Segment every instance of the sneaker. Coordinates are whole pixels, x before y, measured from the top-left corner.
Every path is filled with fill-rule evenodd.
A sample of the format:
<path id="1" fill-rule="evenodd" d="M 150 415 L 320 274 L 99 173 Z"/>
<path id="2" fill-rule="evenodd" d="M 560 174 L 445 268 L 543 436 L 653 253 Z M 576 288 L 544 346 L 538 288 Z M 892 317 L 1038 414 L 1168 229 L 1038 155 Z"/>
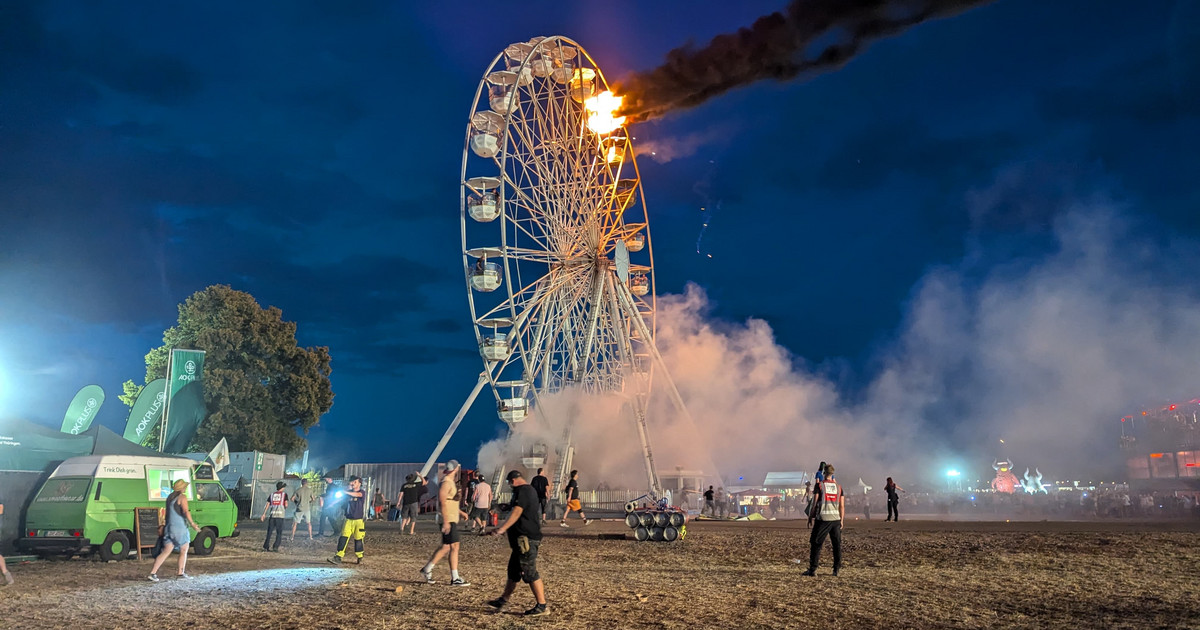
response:
<path id="1" fill-rule="evenodd" d="M 560 527 L 565 528 L 569 528 L 570 526 L 565 522 L 560 522 Z"/>
<path id="2" fill-rule="evenodd" d="M 529 617 L 538 616 L 542 616 L 548 614 L 548 609 L 546 604 L 537 604 L 532 608 L 524 612 L 524 616 Z"/>
<path id="3" fill-rule="evenodd" d="M 343 558 L 340 556 L 336 555 L 329 559 L 330 564 L 340 564 L 343 562 Z"/>
<path id="4" fill-rule="evenodd" d="M 154 582 L 158 582 L 161 580 L 160 579 L 157 575 L 152 573 L 148 577 L 149 581 Z"/>
<path id="5" fill-rule="evenodd" d="M 816 575 L 814 570 L 810 569 L 809 569 L 800 574 L 803 576 L 813 577 Z"/>
<path id="6" fill-rule="evenodd" d="M 498 610 L 502 609 L 507 603 L 507 600 L 502 597 L 500 597 L 493 600 L 490 600 L 486 602 L 487 605 Z"/>
<path id="7" fill-rule="evenodd" d="M 177 575 L 177 579 L 184 580 L 190 580 L 194 579 L 193 577 L 185 573 L 182 573 Z"/>
<path id="8" fill-rule="evenodd" d="M 833 576 L 836 577 L 839 575 L 839 569 L 834 569 L 832 573 Z"/>
<path id="9" fill-rule="evenodd" d="M 435 582 L 431 571 L 427 571 L 423 568 L 419 571 L 420 574 L 427 584 L 434 584 Z"/>
<path id="10" fill-rule="evenodd" d="M 595 520 L 593 519 L 585 519 L 584 523 L 585 525 L 589 525 Z"/>
<path id="11" fill-rule="evenodd" d="M 450 585 L 453 586 L 457 586 L 461 587 L 470 586 L 470 583 L 466 581 L 460 577 L 461 578 L 456 578 L 451 580 Z"/>
<path id="12" fill-rule="evenodd" d="M 364 559 L 363 557 L 360 557 L 356 558 L 356 563 L 357 565 L 361 565 L 364 564 Z"/>
<path id="13" fill-rule="evenodd" d="M 14 584 L 14 579 L 10 571 L 4 571 L 3 573 L 4 581 L 4 585 L 7 586 Z"/>

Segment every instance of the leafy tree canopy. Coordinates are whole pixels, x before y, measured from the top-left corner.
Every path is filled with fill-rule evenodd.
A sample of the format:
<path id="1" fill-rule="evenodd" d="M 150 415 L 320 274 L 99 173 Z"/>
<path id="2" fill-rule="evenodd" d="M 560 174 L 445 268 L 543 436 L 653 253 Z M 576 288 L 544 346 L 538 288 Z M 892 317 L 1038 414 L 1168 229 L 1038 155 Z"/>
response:
<path id="1" fill-rule="evenodd" d="M 146 354 L 146 383 L 165 376 L 171 348 L 197 349 L 206 351 L 203 380 L 208 417 L 200 426 L 189 450 L 207 451 L 222 437 L 226 437 L 231 451 L 255 450 L 295 455 L 303 451 L 308 443 L 297 430 L 306 434 L 332 406 L 334 395 L 330 384 L 331 360 L 327 347 L 300 348 L 295 338 L 296 324 L 282 320 L 282 311 L 276 307 L 262 308 L 250 294 L 217 284 L 194 294 L 179 306 L 178 324 L 163 333 L 164 344 Z"/>
<path id="2" fill-rule="evenodd" d="M 145 385 L 138 385 L 132 380 L 126 380 L 123 384 L 123 393 L 117 397 L 123 403 L 132 408 Z"/>

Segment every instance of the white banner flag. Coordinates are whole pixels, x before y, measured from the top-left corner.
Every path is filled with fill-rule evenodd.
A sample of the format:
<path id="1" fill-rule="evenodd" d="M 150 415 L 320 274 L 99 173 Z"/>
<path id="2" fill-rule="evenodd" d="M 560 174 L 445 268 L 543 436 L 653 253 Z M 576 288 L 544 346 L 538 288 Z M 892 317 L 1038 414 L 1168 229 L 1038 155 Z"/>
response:
<path id="1" fill-rule="evenodd" d="M 226 438 L 223 437 L 208 455 L 208 457 L 213 463 L 214 467 L 214 471 L 218 471 L 229 465 L 230 461 L 230 456 Z"/>

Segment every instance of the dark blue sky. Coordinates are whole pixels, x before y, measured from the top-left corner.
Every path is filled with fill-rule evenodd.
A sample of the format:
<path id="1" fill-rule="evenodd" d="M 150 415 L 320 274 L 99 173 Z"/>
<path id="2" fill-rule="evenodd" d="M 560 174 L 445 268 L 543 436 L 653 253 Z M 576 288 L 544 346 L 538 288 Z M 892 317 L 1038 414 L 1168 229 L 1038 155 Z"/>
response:
<path id="1" fill-rule="evenodd" d="M 247 291 L 298 323 L 301 344 L 330 346 L 336 404 L 310 437 L 315 453 L 334 460 L 423 460 L 480 371 L 460 270 L 458 184 L 463 130 L 475 88 L 487 64 L 505 45 L 537 35 L 565 34 L 585 46 L 611 80 L 655 65 L 675 46 L 733 30 L 785 4 L 774 2 L 435 3 L 7 3 L 0 14 L 0 414 L 57 424 L 74 390 L 94 381 L 110 395 L 99 420 L 118 431 L 127 410 L 116 400 L 122 380 L 143 377 L 143 356 L 174 321 L 178 302 L 216 282 Z M 1194 3 L 1003 0 L 954 18 L 929 23 L 873 46 L 841 70 L 806 82 L 758 84 L 632 129 L 638 141 L 685 151 L 665 164 L 641 158 L 660 293 L 682 293 L 689 282 L 707 289 L 714 320 L 764 319 L 796 360 L 833 379 L 851 399 L 874 377 L 878 356 L 905 322 L 914 290 L 931 269 L 954 263 L 968 281 L 1045 252 L 1054 220 L 1074 199 L 1104 192 L 1152 238 L 1200 238 L 1200 10 Z M 504 429 L 484 400 L 471 413 L 447 454 L 471 461 L 478 445 Z M 1015 168 L 1021 194 L 981 204 L 977 196 L 1003 187 Z M 697 254 L 704 207 L 712 211 Z"/>

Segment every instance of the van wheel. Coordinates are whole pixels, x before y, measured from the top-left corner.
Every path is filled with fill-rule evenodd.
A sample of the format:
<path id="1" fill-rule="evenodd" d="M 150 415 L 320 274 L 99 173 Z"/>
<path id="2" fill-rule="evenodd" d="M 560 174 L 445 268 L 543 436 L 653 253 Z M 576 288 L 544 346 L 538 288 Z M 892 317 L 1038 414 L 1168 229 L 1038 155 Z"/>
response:
<path id="1" fill-rule="evenodd" d="M 211 528 L 203 528 L 198 532 L 194 541 L 192 542 L 191 547 L 197 555 L 203 556 L 207 556 L 212 554 L 215 548 L 216 542 L 216 536 Z"/>
<path id="2" fill-rule="evenodd" d="M 106 561 L 117 560 L 123 560 L 128 557 L 130 547 L 129 538 L 125 533 L 118 531 L 112 531 L 107 536 L 99 549 L 99 554 L 102 560 Z"/>

